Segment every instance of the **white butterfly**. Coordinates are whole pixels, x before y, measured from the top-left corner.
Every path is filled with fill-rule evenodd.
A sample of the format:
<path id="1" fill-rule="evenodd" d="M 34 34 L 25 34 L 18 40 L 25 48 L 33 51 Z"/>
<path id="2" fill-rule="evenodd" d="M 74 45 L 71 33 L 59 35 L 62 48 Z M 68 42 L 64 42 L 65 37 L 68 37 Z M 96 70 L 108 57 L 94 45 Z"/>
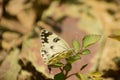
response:
<path id="1" fill-rule="evenodd" d="M 53 64 L 59 61 L 64 58 L 66 58 L 73 53 L 72 52 L 72 51 L 68 45 L 63 39 L 59 37 L 54 33 L 48 31 L 44 29 L 41 30 L 41 35 L 40 36 L 41 38 L 41 42 L 42 46 L 40 51 L 41 55 L 43 58 L 45 63 L 49 65 Z"/>

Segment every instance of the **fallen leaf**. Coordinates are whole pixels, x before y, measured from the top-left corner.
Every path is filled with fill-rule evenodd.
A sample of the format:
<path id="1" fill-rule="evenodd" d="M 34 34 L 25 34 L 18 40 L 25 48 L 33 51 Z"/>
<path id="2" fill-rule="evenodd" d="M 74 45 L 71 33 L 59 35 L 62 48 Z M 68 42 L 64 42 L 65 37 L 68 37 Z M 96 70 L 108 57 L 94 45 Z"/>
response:
<path id="1" fill-rule="evenodd" d="M 15 48 L 14 50 L 10 52 L 10 53 L 5 59 L 1 65 L 0 68 L 0 80 L 17 80 L 17 77 L 20 70 L 21 69 L 19 65 L 18 64 L 18 58 L 19 50 Z"/>

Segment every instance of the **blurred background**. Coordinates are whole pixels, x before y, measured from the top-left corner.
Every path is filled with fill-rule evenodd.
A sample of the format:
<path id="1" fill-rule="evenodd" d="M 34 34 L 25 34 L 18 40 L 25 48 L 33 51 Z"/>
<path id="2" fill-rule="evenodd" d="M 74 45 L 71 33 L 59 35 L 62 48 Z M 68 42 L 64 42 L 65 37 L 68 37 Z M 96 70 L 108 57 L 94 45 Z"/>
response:
<path id="1" fill-rule="evenodd" d="M 44 63 L 42 58 L 40 54 L 40 49 L 41 45 L 40 40 L 40 29 L 41 27 L 54 32 L 61 37 L 72 47 L 72 39 L 76 39 L 81 43 L 83 37 L 88 34 L 97 34 L 102 35 L 102 37 L 100 41 L 88 48 L 91 50 L 91 54 L 83 56 L 80 60 L 75 62 L 73 65 L 73 69 L 71 73 L 78 71 L 81 66 L 85 64 L 88 64 L 86 68 L 80 72 L 84 74 L 91 72 L 92 71 L 98 71 L 103 72 L 103 74 L 104 80 L 120 80 L 120 0 L 0 0 L 0 80 L 50 80 L 51 78 L 54 74 L 59 72 L 59 70 L 55 69 L 54 68 L 50 74 L 47 68 L 47 67 Z M 74 76 L 73 76 L 66 80 L 79 80 Z"/>

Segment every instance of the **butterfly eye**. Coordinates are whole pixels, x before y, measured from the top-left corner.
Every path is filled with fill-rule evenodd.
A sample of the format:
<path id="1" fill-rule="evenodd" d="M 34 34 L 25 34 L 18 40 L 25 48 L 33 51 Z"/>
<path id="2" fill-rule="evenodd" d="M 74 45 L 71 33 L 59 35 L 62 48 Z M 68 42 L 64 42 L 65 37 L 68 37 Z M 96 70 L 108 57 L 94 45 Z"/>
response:
<path id="1" fill-rule="evenodd" d="M 55 38 L 54 37 L 53 42 L 57 42 L 61 39 L 58 38 Z"/>

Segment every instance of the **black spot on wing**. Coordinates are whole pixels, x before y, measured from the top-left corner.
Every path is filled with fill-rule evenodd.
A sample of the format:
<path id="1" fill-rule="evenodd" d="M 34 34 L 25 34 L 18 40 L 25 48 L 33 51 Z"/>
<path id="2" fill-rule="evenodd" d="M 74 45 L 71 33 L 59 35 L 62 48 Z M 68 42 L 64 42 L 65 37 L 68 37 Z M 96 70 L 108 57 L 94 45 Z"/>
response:
<path id="1" fill-rule="evenodd" d="M 41 50 L 41 52 L 44 52 L 42 53 L 47 54 L 47 51 L 45 50 Z"/>
<path id="2" fill-rule="evenodd" d="M 48 43 L 48 37 L 54 33 L 44 30 L 42 30 L 41 35 L 42 44 L 43 43 Z"/>
<path id="3" fill-rule="evenodd" d="M 53 39 L 53 42 L 58 42 L 60 39 L 57 37 Z"/>
<path id="4" fill-rule="evenodd" d="M 45 55 L 45 54 L 41 54 L 43 58 Z"/>
<path id="5" fill-rule="evenodd" d="M 52 50 L 54 46 L 50 46 L 50 47 Z"/>
<path id="6" fill-rule="evenodd" d="M 46 50 L 42 50 L 40 51 L 44 53 L 41 53 L 42 57 L 45 58 L 49 56 L 48 52 Z"/>

